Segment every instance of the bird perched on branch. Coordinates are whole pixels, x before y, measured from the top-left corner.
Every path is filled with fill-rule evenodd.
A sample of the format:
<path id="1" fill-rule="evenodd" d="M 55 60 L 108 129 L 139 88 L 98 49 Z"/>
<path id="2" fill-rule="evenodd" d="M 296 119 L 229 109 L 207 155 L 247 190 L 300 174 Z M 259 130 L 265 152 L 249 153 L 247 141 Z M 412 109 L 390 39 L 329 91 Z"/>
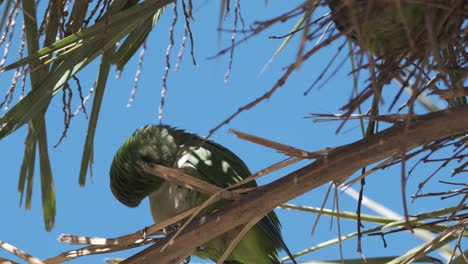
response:
<path id="1" fill-rule="evenodd" d="M 154 221 L 158 223 L 199 205 L 209 198 L 208 194 L 198 192 L 165 180 L 160 177 L 150 174 L 144 170 L 145 163 L 154 163 L 162 166 L 181 169 L 184 173 L 222 188 L 232 185 L 251 175 L 245 163 L 237 156 L 225 147 L 190 133 L 164 125 L 149 125 L 135 131 L 133 135 L 124 142 L 115 156 L 110 171 L 110 186 L 115 197 L 122 203 L 130 207 L 137 207 L 145 197 L 149 196 L 150 208 Z M 272 211 L 260 220 L 244 237 L 228 257 L 225 263 L 260 264 L 281 263 L 278 256 L 278 250 L 283 249 L 293 259 L 291 254 L 284 242 L 280 233 L 280 224 L 276 214 Z M 198 248 L 194 253 L 198 257 L 216 261 L 220 258 L 237 232 L 229 231 Z M 204 215 L 228 203 L 228 201 L 220 201 L 204 209 L 200 215 Z M 249 182 L 244 187 L 253 187 L 257 186 L 255 182 Z"/>
<path id="2" fill-rule="evenodd" d="M 338 29 L 342 31 L 364 50 L 368 51 L 377 56 L 386 57 L 400 55 L 418 57 L 424 57 L 432 51 L 442 48 L 455 38 L 457 32 L 464 20 L 464 0 L 428 0 L 424 1 L 402 0 L 329 0 L 328 4 L 331 10 L 331 17 Z"/>

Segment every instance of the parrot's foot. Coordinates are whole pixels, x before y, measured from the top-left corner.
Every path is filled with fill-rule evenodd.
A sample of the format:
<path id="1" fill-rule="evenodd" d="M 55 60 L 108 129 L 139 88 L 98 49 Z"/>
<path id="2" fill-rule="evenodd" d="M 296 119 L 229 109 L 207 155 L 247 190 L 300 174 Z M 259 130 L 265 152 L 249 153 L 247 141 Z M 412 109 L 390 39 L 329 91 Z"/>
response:
<path id="1" fill-rule="evenodd" d="M 189 264 L 191 259 L 191 256 L 188 256 L 183 262 L 183 264 Z"/>
<path id="2" fill-rule="evenodd" d="M 178 223 L 176 224 L 162 228 L 162 230 L 163 234 L 167 236 L 167 235 L 177 231 L 181 226 L 181 225 L 182 224 Z"/>
<path id="3" fill-rule="evenodd" d="M 140 238 L 141 236 L 141 239 L 145 240 L 147 237 L 147 228 L 149 227 L 144 227 L 141 231 Z"/>
<path id="4" fill-rule="evenodd" d="M 197 247 L 197 251 L 202 251 L 206 249 L 206 246 L 204 245 L 200 245 L 202 246 Z"/>

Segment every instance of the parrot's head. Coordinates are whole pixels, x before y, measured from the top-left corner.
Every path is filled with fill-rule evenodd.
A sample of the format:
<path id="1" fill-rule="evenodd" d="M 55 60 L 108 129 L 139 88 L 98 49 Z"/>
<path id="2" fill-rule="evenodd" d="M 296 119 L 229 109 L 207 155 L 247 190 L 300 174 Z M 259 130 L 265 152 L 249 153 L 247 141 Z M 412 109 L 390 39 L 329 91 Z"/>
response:
<path id="1" fill-rule="evenodd" d="M 162 182 L 161 178 L 145 172 L 144 167 L 145 162 L 150 162 L 169 167 L 173 167 L 175 163 L 180 144 L 181 136 L 185 132 L 163 125 L 149 125 L 135 131 L 132 136 L 127 139 L 118 150 L 113 160 L 110 171 L 110 185 L 112 192 L 117 199 L 124 204 L 130 207 L 137 207 L 143 199 L 151 193 L 159 188 Z"/>

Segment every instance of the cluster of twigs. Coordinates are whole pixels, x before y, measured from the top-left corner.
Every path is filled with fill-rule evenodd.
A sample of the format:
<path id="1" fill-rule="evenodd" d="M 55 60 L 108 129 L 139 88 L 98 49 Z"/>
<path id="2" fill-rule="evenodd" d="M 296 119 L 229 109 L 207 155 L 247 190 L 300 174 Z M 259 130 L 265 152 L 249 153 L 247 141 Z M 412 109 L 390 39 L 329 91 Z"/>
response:
<path id="1" fill-rule="evenodd" d="M 230 30 L 231 44 L 215 56 L 229 54 L 231 60 L 227 68 L 226 79 L 230 73 L 235 47 L 281 23 L 294 23 L 291 32 L 271 38 L 284 40 L 273 58 L 295 37 L 299 38 L 296 56 L 270 90 L 242 107 L 210 131 L 210 135 L 239 115 L 271 97 L 303 63 L 324 48 L 337 43 L 338 49 L 316 79 L 305 92 L 324 85 L 348 61 L 352 63 L 354 84 L 349 90 L 352 97 L 343 107 L 340 115 L 313 115 L 321 121 L 327 117 L 342 122 L 338 129 L 353 119 L 367 121 L 362 140 L 346 146 L 311 152 L 235 131 L 240 138 L 272 148 L 285 154 L 288 158 L 245 179 L 249 181 L 305 159 L 316 161 L 270 184 L 252 189 L 239 189 L 244 182 L 222 189 L 189 177 L 174 169 L 148 164 L 148 172 L 159 172 L 166 180 L 212 195 L 205 204 L 146 229 L 144 235 L 139 232 L 114 239 L 102 239 L 68 236 L 62 242 L 90 245 L 82 249 L 66 252 L 42 262 L 56 263 L 87 255 L 113 252 L 150 243 L 155 245 L 127 259 L 125 263 L 142 263 L 151 256 L 168 263 L 180 261 L 190 255 L 196 247 L 228 230 L 239 228 L 239 234 L 229 247 L 230 251 L 255 221 L 276 207 L 293 198 L 330 181 L 337 185 L 361 182 L 361 201 L 364 193 L 364 179 L 376 171 L 397 164 L 401 166 L 401 192 L 404 202 L 405 220 L 389 219 L 381 228 L 362 230 L 360 222 L 368 219 L 360 211 L 360 203 L 355 215 L 359 230 L 353 235 L 360 239 L 364 234 L 384 235 L 405 230 L 427 229 L 440 235 L 415 250 L 393 259 L 393 263 L 408 263 L 425 256 L 432 250 L 451 241 L 458 241 L 450 259 L 463 258 L 460 245 L 468 220 L 466 202 L 468 198 L 466 183 L 443 183 L 457 188 L 444 192 L 423 194 L 423 187 L 444 167 L 458 163 L 451 176 L 466 174 L 468 119 L 466 78 L 467 74 L 467 31 L 468 5 L 463 0 L 396 0 L 380 1 L 404 15 L 404 6 L 413 3 L 422 15 L 416 35 L 411 22 L 403 15 L 401 21 L 385 30 L 391 31 L 399 27 L 401 35 L 405 36 L 397 45 L 379 49 L 369 36 L 376 29 L 368 26 L 380 7 L 377 1 L 306 0 L 277 16 L 265 21 L 258 21 L 243 29 L 244 37 L 238 38 L 238 24 L 243 22 L 239 1 L 222 0 L 222 12 L 229 13 L 234 3 L 234 24 Z M 98 56 L 102 59 L 98 78 L 90 92 L 94 96 L 80 174 L 80 185 L 85 183 L 88 168 L 92 163 L 93 141 L 101 103 L 110 66 L 115 64 L 120 72 L 134 54 L 142 47 L 135 84 L 139 78 L 147 37 L 168 4 L 174 2 L 174 19 L 170 29 L 170 43 L 166 53 L 166 70 L 163 77 L 160 119 L 168 84 L 167 79 L 171 65 L 169 58 L 174 42 L 173 30 L 178 18 L 178 2 L 185 18 L 183 39 L 175 68 L 179 67 L 186 41 L 190 39 L 192 60 L 195 64 L 193 46 L 196 42 L 190 28 L 192 1 L 99 1 L 91 6 L 89 1 L 75 1 L 70 13 L 71 2 L 65 1 L 48 1 L 41 21 L 34 0 L 20 1 L 2 1 L 5 9 L 0 26 L 4 29 L 0 45 L 6 42 L 4 55 L 0 64 L 2 71 L 15 70 L 11 84 L 0 107 L 10 107 L 18 81 L 22 77 L 20 101 L 0 118 L 0 140 L 25 124 L 30 125 L 18 189 L 26 194 L 26 208 L 30 207 L 35 155 L 38 146 L 41 165 L 42 193 L 46 228 L 51 229 L 54 223 L 55 207 L 54 187 L 46 143 L 46 132 L 43 125 L 46 111 L 53 96 L 62 90 L 65 128 L 59 142 L 64 138 L 72 117 L 71 106 L 72 89 L 69 80 L 74 78 L 79 96 L 79 108 L 87 115 L 85 104 L 89 96 L 85 97 L 76 74 Z M 407 168 L 408 160 L 418 158 L 416 165 L 439 162 L 441 166 L 421 181 L 414 199 L 429 196 L 460 199 L 456 206 L 426 215 L 410 216 L 406 204 L 406 183 L 415 168 Z M 20 37 L 19 60 L 9 65 L 4 65 L 14 34 L 17 16 L 23 11 L 23 30 Z M 203 223 L 195 219 L 198 213 L 207 205 L 220 199 L 233 200 L 231 205 L 207 216 Z M 415 114 L 415 104 L 420 101 L 430 111 L 439 110 L 430 102 L 430 98 L 446 102 L 448 110 L 420 116 Z M 390 98 L 382 98 L 383 89 L 391 89 L 390 81 L 397 81 L 401 88 Z M 168 234 L 167 227 L 186 218 L 190 219 L 177 231 Z M 449 157 L 431 158 L 445 149 L 454 149 Z M 17 250 L 9 250 L 29 261 L 41 261 Z M 378 131 L 380 122 L 388 122 L 393 126 L 383 131 Z M 26 94 L 26 73 L 31 77 L 31 90 Z M 386 110 L 391 114 L 382 115 L 383 100 L 390 102 Z M 227 219 L 222 227 L 215 224 L 220 217 Z M 360 109 L 370 101 L 372 105 L 367 112 Z M 357 170 L 362 170 L 359 176 L 349 179 Z M 152 235 L 168 235 L 164 238 L 152 239 Z M 402 100 L 404 104 L 395 111 L 395 105 Z M 405 91 L 409 94 L 408 100 L 401 99 Z M 317 213 L 326 214 L 327 209 L 321 208 Z M 380 161 L 370 170 L 364 168 Z M 337 243 L 348 238 L 338 236 Z M 22 54 L 27 43 L 28 55 Z M 129 102 L 134 98 L 136 83 Z M 343 219 L 347 213 L 336 213 Z M 344 54 L 345 60 L 336 62 Z"/>
<path id="2" fill-rule="evenodd" d="M 301 35 L 296 59 L 287 67 L 285 72 L 271 89 L 261 96 L 243 106 L 235 113 L 218 126 L 211 130 L 210 134 L 229 122 L 239 114 L 270 98 L 278 89 L 284 85 L 292 73 L 306 61 L 319 51 L 334 42 L 345 39 L 338 47 L 336 54 L 331 57 L 330 61 L 324 68 L 322 72 L 306 91 L 305 96 L 313 87 L 322 86 L 338 71 L 344 62 L 339 63 L 336 69 L 331 70 L 334 62 L 349 40 L 352 44 L 348 53 L 348 57 L 353 63 L 353 75 L 356 79 L 363 75 L 368 79 L 363 82 L 367 85 L 355 94 L 353 98 L 342 108 L 348 116 L 356 112 L 362 104 L 375 95 L 379 97 L 383 86 L 393 80 L 400 82 L 401 88 L 391 100 L 388 109 L 392 109 L 406 88 L 413 93 L 405 105 L 412 113 L 414 104 L 421 94 L 429 93 L 438 96 L 452 106 L 466 103 L 464 96 L 468 94 L 467 89 L 463 86 L 467 76 L 467 40 L 467 27 L 463 23 L 468 17 L 468 8 L 464 2 L 459 0 L 443 1 L 434 0 L 426 1 L 403 1 L 417 4 L 424 8 L 429 9 L 436 14 L 428 13 L 420 28 L 423 32 L 414 36 L 410 36 L 399 46 L 393 49 L 391 53 L 382 53 L 375 55 L 373 51 L 369 50 L 361 35 L 369 34 L 358 30 L 360 24 L 365 23 L 371 12 L 381 15 L 372 5 L 379 2 L 354 0 L 350 1 L 306 1 L 286 12 L 269 20 L 256 22 L 246 31 L 248 35 L 236 41 L 233 45 L 218 52 L 217 56 L 222 55 L 251 38 L 273 27 L 277 24 L 293 20 L 298 20 L 291 32 L 282 36 L 271 36 L 276 39 L 285 39 L 277 52 L 281 51 L 294 35 Z M 363 9 L 354 15 L 361 20 L 356 22 L 346 11 L 349 6 L 361 5 Z M 342 2 L 334 13 L 322 14 L 323 8 L 328 6 L 332 2 Z M 400 1 L 380 1 L 386 5 L 394 5 L 398 7 Z M 347 24 L 344 29 L 342 24 Z"/>

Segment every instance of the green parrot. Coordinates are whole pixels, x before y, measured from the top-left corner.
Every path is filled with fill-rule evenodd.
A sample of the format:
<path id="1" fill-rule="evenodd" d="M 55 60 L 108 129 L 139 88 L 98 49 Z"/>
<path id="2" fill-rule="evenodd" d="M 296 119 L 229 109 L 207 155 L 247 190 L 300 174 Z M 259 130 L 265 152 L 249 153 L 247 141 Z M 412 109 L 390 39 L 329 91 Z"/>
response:
<path id="1" fill-rule="evenodd" d="M 144 172 L 144 162 L 151 162 L 168 167 L 179 168 L 189 175 L 223 188 L 238 182 L 252 174 L 241 159 L 225 147 L 196 135 L 164 125 L 149 125 L 135 131 L 133 135 L 124 142 L 113 159 L 110 172 L 110 187 L 115 197 L 122 203 L 130 207 L 137 207 L 143 199 L 148 196 L 152 215 L 156 224 L 160 222 L 201 204 L 208 199 L 209 195 L 188 189 L 166 181 L 159 177 Z M 273 210 L 254 226 L 239 243 L 224 263 L 257 264 L 281 263 L 278 256 L 278 250 L 283 249 L 292 259 L 296 263 L 281 236 L 279 220 Z M 236 235 L 236 231 L 230 231 L 214 239 L 197 249 L 194 253 L 198 257 L 215 261 L 220 258 L 232 239 Z M 221 201 L 206 208 L 200 215 L 203 215 L 220 207 L 229 202 Z M 255 182 L 251 182 L 244 187 L 252 187 L 257 186 Z"/>
<path id="2" fill-rule="evenodd" d="M 424 57 L 433 52 L 433 48 L 444 48 L 455 40 L 466 17 L 463 12 L 466 1 L 462 0 L 426 1 L 402 0 L 397 1 L 393 0 L 328 0 L 328 4 L 331 10 L 331 17 L 339 30 L 345 30 L 347 35 L 363 49 L 368 51 L 377 56 L 389 57 L 397 54 L 418 57 Z"/>
<path id="3" fill-rule="evenodd" d="M 415 41 L 426 28 L 425 19 L 425 5 L 404 0 L 403 1 L 385 0 L 372 1 L 364 0 L 353 0 L 349 1 L 339 0 L 330 0 L 328 3 L 332 13 L 332 19 L 339 30 L 346 30 L 348 35 L 351 39 L 364 46 L 363 48 L 378 56 L 385 54 L 390 54 L 400 51 L 411 46 L 410 41 Z M 413 38 L 411 40 L 407 37 Z"/>

